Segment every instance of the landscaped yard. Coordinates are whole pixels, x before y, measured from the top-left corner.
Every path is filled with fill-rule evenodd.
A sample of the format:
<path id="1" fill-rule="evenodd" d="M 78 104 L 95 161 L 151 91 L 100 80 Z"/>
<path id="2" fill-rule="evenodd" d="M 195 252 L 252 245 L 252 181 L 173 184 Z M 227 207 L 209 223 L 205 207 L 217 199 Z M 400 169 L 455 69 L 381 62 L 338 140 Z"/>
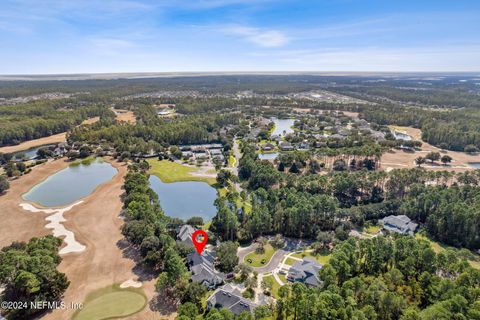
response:
<path id="1" fill-rule="evenodd" d="M 204 176 L 201 175 L 202 170 L 194 167 L 187 166 L 174 162 L 166 160 L 161 161 L 154 159 L 147 160 L 151 167 L 149 173 L 155 175 L 163 181 L 163 182 L 168 183 L 186 181 L 200 181 L 205 182 L 211 185 L 215 184 L 216 180 L 214 177 Z"/>
<path id="2" fill-rule="evenodd" d="M 297 253 L 296 253 L 291 256 L 302 259 L 305 257 L 310 257 L 316 259 L 319 263 L 323 264 L 327 264 L 329 262 L 330 258 L 330 254 L 326 255 L 324 254 L 315 255 L 314 256 L 313 251 L 303 251 L 305 252 Z"/>
<path id="3" fill-rule="evenodd" d="M 270 244 L 266 244 L 264 248 L 265 248 L 265 252 L 262 254 L 258 254 L 255 252 L 249 253 L 249 254 L 245 256 L 244 261 L 247 265 L 254 267 L 261 267 L 267 265 L 276 250 Z"/>
<path id="4" fill-rule="evenodd" d="M 272 295 L 274 298 L 278 298 L 278 291 L 281 286 L 280 285 L 276 280 L 273 275 L 269 275 L 263 278 L 263 279 L 265 282 L 270 284 L 272 289 L 271 290 Z"/>
<path id="5" fill-rule="evenodd" d="M 142 289 L 130 288 L 121 289 L 117 284 L 112 286 L 98 290 L 87 296 L 82 309 L 73 316 L 73 320 L 97 320 L 128 317 L 138 312 L 144 308 L 147 302 L 147 298 L 144 294 Z"/>

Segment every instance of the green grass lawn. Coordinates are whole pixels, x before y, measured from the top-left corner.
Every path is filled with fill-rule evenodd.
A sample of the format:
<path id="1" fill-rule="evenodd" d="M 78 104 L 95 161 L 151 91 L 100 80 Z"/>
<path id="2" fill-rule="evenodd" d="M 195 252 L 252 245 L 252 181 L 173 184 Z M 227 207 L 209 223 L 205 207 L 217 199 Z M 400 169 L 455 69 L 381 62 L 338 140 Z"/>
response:
<path id="1" fill-rule="evenodd" d="M 117 284 L 109 287 L 98 290 L 88 295 L 81 310 L 75 313 L 72 319 L 75 320 L 97 320 L 128 317 L 142 310 L 147 305 L 147 299 L 142 289 L 131 288 L 121 289 Z"/>
<path id="2" fill-rule="evenodd" d="M 149 173 L 154 175 L 161 179 L 163 182 L 168 183 L 186 181 L 198 181 L 205 182 L 213 186 L 216 182 L 216 178 L 211 177 L 196 176 L 191 174 L 200 171 L 199 169 L 193 167 L 185 166 L 181 164 L 174 162 L 166 160 L 161 161 L 154 159 L 147 160 L 151 167 Z"/>
<path id="3" fill-rule="evenodd" d="M 445 251 L 448 249 L 458 250 L 457 248 L 444 245 L 430 239 L 424 235 L 420 234 L 421 233 L 416 233 L 415 236 L 418 239 L 425 240 L 429 242 L 432 247 L 432 248 L 436 253 L 440 253 Z M 468 260 L 468 261 L 473 268 L 478 269 L 480 270 L 480 262 L 478 261 Z"/>
<path id="4" fill-rule="evenodd" d="M 269 275 L 263 278 L 263 279 L 265 282 L 270 284 L 272 289 L 271 290 L 272 295 L 274 298 L 278 298 L 278 291 L 281 286 L 280 285 L 275 279 L 273 275 Z"/>
<path id="5" fill-rule="evenodd" d="M 290 266 L 294 264 L 294 263 L 298 261 L 299 260 L 296 260 L 292 258 L 291 259 L 290 257 L 286 259 L 285 264 L 290 265 Z"/>
<path id="6" fill-rule="evenodd" d="M 235 166 L 236 162 L 237 161 L 233 155 L 229 155 L 228 162 L 228 167 L 233 168 Z"/>
<path id="7" fill-rule="evenodd" d="M 319 263 L 323 264 L 327 264 L 329 262 L 331 254 L 326 255 L 324 254 L 315 255 L 314 256 L 313 251 L 304 251 L 304 252 L 292 254 L 292 256 L 298 258 L 302 259 L 305 257 L 310 257 L 316 259 Z"/>
<path id="8" fill-rule="evenodd" d="M 282 274 L 278 274 L 279 278 L 284 282 L 282 283 L 286 283 L 284 284 L 288 283 L 288 281 L 286 277 L 286 275 Z"/>
<path id="9" fill-rule="evenodd" d="M 250 253 L 245 256 L 244 261 L 247 265 L 254 267 L 261 267 L 267 265 L 276 250 L 270 244 L 266 244 L 268 245 L 265 245 L 265 252 L 262 254 L 258 254 L 255 252 Z M 262 260 L 265 260 L 265 263 L 261 263 Z M 253 260 L 251 261 L 253 262 L 248 262 L 249 259 Z"/>
<path id="10" fill-rule="evenodd" d="M 381 229 L 380 226 L 378 226 L 374 225 L 364 229 L 365 232 L 369 234 L 377 234 L 380 230 Z"/>

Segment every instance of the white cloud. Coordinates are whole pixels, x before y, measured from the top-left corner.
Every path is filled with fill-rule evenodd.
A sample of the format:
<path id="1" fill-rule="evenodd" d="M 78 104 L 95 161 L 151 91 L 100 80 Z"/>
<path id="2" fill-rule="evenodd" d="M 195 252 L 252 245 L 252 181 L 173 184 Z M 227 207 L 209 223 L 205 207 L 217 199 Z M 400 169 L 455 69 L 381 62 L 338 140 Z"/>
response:
<path id="1" fill-rule="evenodd" d="M 280 31 L 274 30 L 266 30 L 244 26 L 234 26 L 225 28 L 224 32 L 240 36 L 246 40 L 255 44 L 262 47 L 280 47 L 286 45 L 289 41 L 288 37 Z"/>
<path id="2" fill-rule="evenodd" d="M 123 50 L 134 48 L 135 44 L 131 41 L 123 39 L 116 38 L 102 37 L 94 37 L 87 39 L 87 41 L 97 53 L 106 54 L 115 54 L 120 52 Z"/>

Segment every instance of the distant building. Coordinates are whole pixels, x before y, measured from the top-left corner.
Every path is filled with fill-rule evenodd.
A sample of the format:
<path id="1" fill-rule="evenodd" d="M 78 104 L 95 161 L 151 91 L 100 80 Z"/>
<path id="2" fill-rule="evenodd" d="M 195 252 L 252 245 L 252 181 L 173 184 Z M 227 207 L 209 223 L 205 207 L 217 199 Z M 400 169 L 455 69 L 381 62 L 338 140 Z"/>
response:
<path id="1" fill-rule="evenodd" d="M 301 282 L 309 286 L 316 287 L 320 286 L 322 282 L 319 278 L 319 271 L 323 266 L 314 259 L 309 257 L 305 257 L 302 261 L 299 261 L 292 265 L 288 272 L 287 277 L 288 280 L 294 282 Z"/>
<path id="2" fill-rule="evenodd" d="M 214 251 L 204 250 L 200 256 L 197 252 L 195 252 L 188 254 L 187 259 L 189 266 L 190 270 L 192 273 L 191 280 L 198 282 L 211 289 L 215 289 L 216 288 L 223 283 L 226 277 L 224 273 L 217 271 L 214 266 L 215 257 L 216 255 Z"/>
<path id="3" fill-rule="evenodd" d="M 265 143 L 262 147 L 263 150 L 266 151 L 271 151 L 275 149 L 275 146 L 273 144 L 266 142 L 268 143 Z"/>
<path id="4" fill-rule="evenodd" d="M 280 149 L 283 151 L 290 151 L 294 150 L 294 148 L 292 144 L 288 142 L 283 142 L 281 143 L 280 144 Z"/>
<path id="5" fill-rule="evenodd" d="M 177 242 L 180 242 L 187 246 L 189 246 L 193 247 L 193 243 L 192 238 L 194 231 L 195 233 L 195 228 L 190 225 L 186 224 L 181 226 L 178 232 L 177 237 Z"/>
<path id="6" fill-rule="evenodd" d="M 229 309 L 235 316 L 239 316 L 242 312 L 246 311 L 252 313 L 257 306 L 253 301 L 243 298 L 241 292 L 235 289 L 229 285 L 225 285 L 216 291 L 208 298 L 207 303 L 207 309 L 209 310 L 213 308 L 219 309 L 224 308 Z"/>
<path id="7" fill-rule="evenodd" d="M 382 219 L 384 229 L 393 232 L 403 234 L 413 235 L 417 228 L 418 228 L 418 224 L 413 221 L 405 215 L 400 215 L 394 216 L 393 214 Z"/>

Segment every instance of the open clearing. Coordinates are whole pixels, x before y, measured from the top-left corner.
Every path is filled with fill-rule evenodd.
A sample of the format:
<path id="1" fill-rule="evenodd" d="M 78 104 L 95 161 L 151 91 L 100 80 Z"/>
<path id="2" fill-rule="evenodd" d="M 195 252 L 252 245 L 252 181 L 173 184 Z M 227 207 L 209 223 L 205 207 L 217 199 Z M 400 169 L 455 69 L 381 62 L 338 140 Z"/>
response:
<path id="1" fill-rule="evenodd" d="M 142 281 L 146 296 L 150 301 L 155 295 L 154 278 L 142 273 L 134 272 L 135 262 L 131 257 L 133 253 L 122 250 L 124 238 L 120 230 L 124 220 L 118 218 L 123 204 L 121 200 L 123 181 L 127 168 L 125 164 L 107 160 L 119 171 L 111 180 L 101 185 L 90 195 L 82 199 L 82 202 L 63 214 L 66 221 L 62 224 L 75 234 L 75 238 L 87 248 L 82 252 L 62 254 L 62 260 L 58 270 L 66 274 L 71 283 L 64 295 L 64 301 L 67 305 L 84 302 L 87 295 L 93 291 L 110 286 L 114 283 L 122 283 L 130 279 Z M 0 199 L 1 204 L 0 217 L 3 227 L 0 233 L 0 243 L 2 247 L 9 245 L 14 241 L 27 241 L 32 238 L 51 234 L 52 230 L 47 228 L 45 219 L 48 214 L 39 212 L 33 213 L 23 209 L 19 204 L 25 202 L 20 196 L 32 187 L 56 172 L 67 167 L 71 163 L 60 159 L 42 164 L 33 168 L 31 172 L 11 182 L 11 188 Z M 75 310 L 68 309 L 62 310 L 58 309 L 46 315 L 44 319 L 70 319 Z M 159 314 L 148 307 L 128 319 L 153 319 Z"/>
<path id="2" fill-rule="evenodd" d="M 43 145 L 54 144 L 66 141 L 66 133 L 60 133 L 54 135 L 37 139 L 26 141 L 14 146 L 10 146 L 0 147 L 0 153 L 10 153 L 27 150 L 31 148 L 37 147 Z"/>
<path id="3" fill-rule="evenodd" d="M 313 250 L 310 250 L 302 252 L 293 254 L 291 256 L 302 259 L 305 257 L 309 257 L 313 258 L 323 265 L 328 263 L 330 259 L 330 254 L 321 254 L 315 255 L 313 252 Z"/>
<path id="4" fill-rule="evenodd" d="M 276 280 L 273 275 L 268 275 L 263 278 L 263 282 L 264 281 L 270 285 L 272 289 L 271 290 L 272 295 L 274 298 L 278 298 L 278 290 L 279 290 L 281 286 L 280 285 Z"/>
<path id="5" fill-rule="evenodd" d="M 145 307 L 147 300 L 141 289 L 133 289 L 129 288 L 125 289 L 121 289 L 117 284 L 113 286 L 97 290 L 88 296 L 84 304 L 83 309 L 73 316 L 73 320 L 98 320 L 116 318 L 120 318 L 130 316 L 136 313 Z"/>
<path id="6" fill-rule="evenodd" d="M 66 141 L 66 132 L 56 134 L 46 137 L 25 141 L 17 145 L 13 146 L 8 146 L 0 147 L 0 153 L 10 153 L 27 150 L 36 147 L 44 145 L 60 143 Z M 92 124 L 99 121 L 100 117 L 93 117 L 83 121 L 82 124 Z"/>
<path id="7" fill-rule="evenodd" d="M 272 257 L 276 250 L 270 244 L 266 244 L 264 247 L 264 251 L 265 250 L 263 254 L 257 254 L 255 251 L 250 253 L 246 255 L 244 259 L 244 263 L 250 266 L 255 267 L 260 267 L 268 265 Z M 251 259 L 251 262 L 248 261 Z M 261 262 L 263 261 L 264 263 Z"/>
<path id="8" fill-rule="evenodd" d="M 199 168 L 192 166 L 183 165 L 178 163 L 166 160 L 161 161 L 154 159 L 149 159 L 148 162 L 150 164 L 151 168 L 149 172 L 154 175 L 161 179 L 165 183 L 169 183 L 187 181 L 196 181 L 205 182 L 213 186 L 216 183 L 215 174 L 204 170 L 204 168 Z"/>
<path id="9" fill-rule="evenodd" d="M 110 109 L 115 113 L 116 117 L 116 120 L 120 122 L 135 123 L 136 123 L 136 118 L 133 112 L 129 110 L 121 109 L 112 109 L 114 108 Z"/>
<path id="10" fill-rule="evenodd" d="M 412 168 L 416 167 L 414 160 L 419 157 L 424 157 L 429 152 L 440 152 L 441 155 L 449 155 L 453 159 L 450 165 L 445 166 L 439 162 L 435 164 L 426 163 L 421 167 L 431 170 L 445 170 L 461 172 L 475 169 L 468 165 L 469 162 L 480 162 L 480 155 L 470 155 L 463 152 L 449 151 L 444 151 L 423 141 L 423 144 L 420 151 L 414 151 L 393 150 L 382 155 L 381 160 L 381 166 L 383 170 L 389 171 L 393 169 L 408 168 Z M 421 130 L 416 128 L 406 127 L 394 126 L 395 129 L 406 133 L 411 136 L 413 140 L 417 140 L 421 141 Z"/>

